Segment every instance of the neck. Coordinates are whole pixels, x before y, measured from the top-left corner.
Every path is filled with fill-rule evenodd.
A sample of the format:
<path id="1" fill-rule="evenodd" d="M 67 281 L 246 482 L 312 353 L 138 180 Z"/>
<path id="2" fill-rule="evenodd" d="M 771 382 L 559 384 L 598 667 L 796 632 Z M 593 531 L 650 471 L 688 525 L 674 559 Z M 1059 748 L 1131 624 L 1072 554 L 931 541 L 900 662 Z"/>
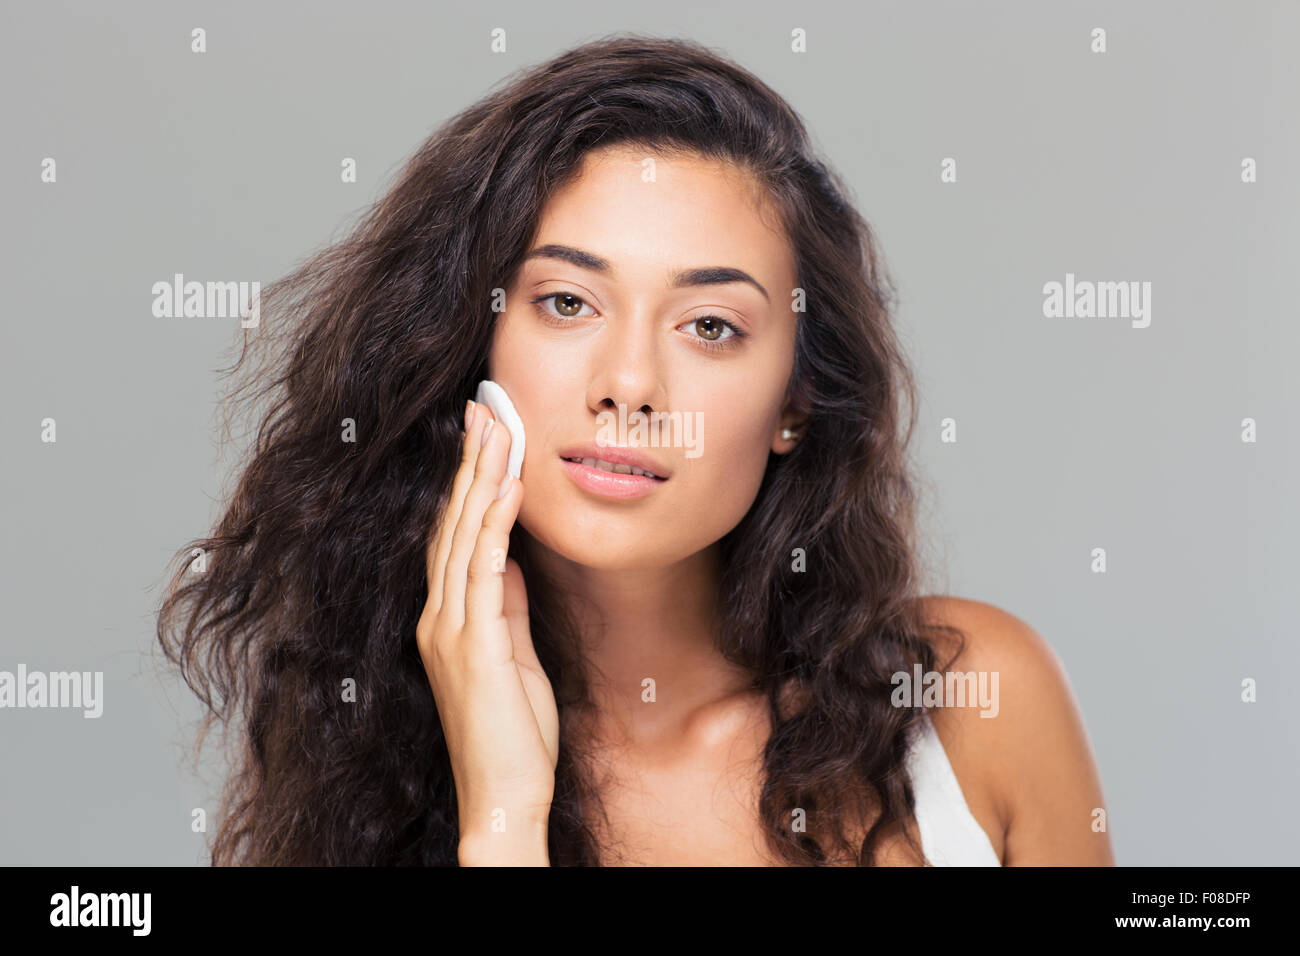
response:
<path id="1" fill-rule="evenodd" d="M 581 642 L 594 709 L 593 726 L 604 741 L 642 746 L 669 741 L 686 732 L 693 718 L 710 706 L 749 687 L 748 674 L 722 657 L 714 645 L 720 576 L 720 551 L 716 544 L 670 566 L 629 570 L 598 569 L 573 563 L 532 540 L 534 558 L 560 591 L 581 631 Z"/>

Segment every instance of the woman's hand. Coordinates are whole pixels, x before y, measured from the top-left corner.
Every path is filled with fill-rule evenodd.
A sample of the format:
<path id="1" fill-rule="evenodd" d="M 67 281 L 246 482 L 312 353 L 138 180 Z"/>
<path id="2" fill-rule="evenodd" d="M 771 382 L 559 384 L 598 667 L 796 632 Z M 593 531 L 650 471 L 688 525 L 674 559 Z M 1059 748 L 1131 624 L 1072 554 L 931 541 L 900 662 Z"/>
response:
<path id="1" fill-rule="evenodd" d="M 428 553 L 428 599 L 417 626 L 417 641 L 446 738 L 457 792 L 461 863 L 547 864 L 546 829 L 554 788 L 558 746 L 558 716 L 553 691 L 534 650 L 529 629 L 526 591 L 520 566 L 505 554 L 524 493 L 521 482 L 506 475 L 510 437 L 507 427 L 496 428 L 490 409 L 474 402 L 467 410 L 466 436 L 451 495 Z M 506 478 L 504 496 L 497 496 Z"/>

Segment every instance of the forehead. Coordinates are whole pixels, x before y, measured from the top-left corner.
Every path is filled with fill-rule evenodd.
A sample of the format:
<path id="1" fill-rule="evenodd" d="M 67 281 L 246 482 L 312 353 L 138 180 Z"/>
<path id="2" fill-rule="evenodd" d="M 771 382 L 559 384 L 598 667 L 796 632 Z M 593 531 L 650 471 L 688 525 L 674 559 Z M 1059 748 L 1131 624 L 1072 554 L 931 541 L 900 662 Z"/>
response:
<path id="1" fill-rule="evenodd" d="M 624 145 L 588 151 L 576 176 L 551 195 L 542 212 L 535 246 L 556 242 L 580 247 L 610 261 L 616 271 L 726 265 L 763 273 L 762 281 L 778 288 L 793 283 L 794 258 L 772 199 L 750 173 L 734 165 L 693 154 L 670 154 Z"/>

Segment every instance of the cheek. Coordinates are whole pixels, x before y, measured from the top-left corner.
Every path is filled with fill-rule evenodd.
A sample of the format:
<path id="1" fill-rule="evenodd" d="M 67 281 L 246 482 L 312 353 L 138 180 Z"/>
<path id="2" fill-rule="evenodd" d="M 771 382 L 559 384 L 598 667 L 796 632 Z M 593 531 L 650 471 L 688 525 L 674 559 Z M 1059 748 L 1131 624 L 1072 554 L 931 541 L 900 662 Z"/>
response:
<path id="1" fill-rule="evenodd" d="M 494 334 L 488 362 L 488 375 L 505 390 L 522 421 L 526 438 L 522 477 L 527 488 L 531 476 L 537 473 L 539 456 L 546 446 L 547 437 L 545 431 L 547 423 L 557 421 L 558 399 L 565 394 L 562 382 L 553 375 L 558 363 L 550 361 L 538 353 L 538 343 L 529 340 L 529 327 L 527 321 L 510 310 L 499 317 Z"/>
<path id="2" fill-rule="evenodd" d="M 693 509 L 700 515 L 707 514 L 702 509 L 711 508 L 717 523 L 725 525 L 717 536 L 724 534 L 739 522 L 752 505 L 762 481 L 769 456 L 772 424 L 765 410 L 742 406 L 740 402 L 730 405 L 714 401 L 702 414 L 702 439 L 699 443 L 699 457 L 683 459 L 684 473 L 690 483 L 690 498 L 696 503 Z"/>

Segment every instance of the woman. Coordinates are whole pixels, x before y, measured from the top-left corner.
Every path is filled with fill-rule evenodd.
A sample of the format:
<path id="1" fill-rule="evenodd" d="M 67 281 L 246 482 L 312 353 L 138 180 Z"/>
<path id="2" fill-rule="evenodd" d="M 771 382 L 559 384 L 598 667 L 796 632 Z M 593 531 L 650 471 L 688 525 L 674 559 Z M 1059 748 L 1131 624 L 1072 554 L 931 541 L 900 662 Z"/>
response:
<path id="1" fill-rule="evenodd" d="M 623 36 L 571 50 L 496 91 L 437 130 L 352 235 L 265 291 L 246 396 L 273 398 L 228 509 L 204 549 L 206 571 L 178 569 L 159 614 L 159 640 L 217 720 L 240 716 L 240 771 L 230 779 L 212 858 L 218 864 L 1111 864 L 1100 786 L 1065 676 L 1045 641 L 1017 619 L 985 603 L 915 594 L 914 493 L 904 450 L 915 423 L 914 387 L 889 320 L 893 298 L 869 228 L 810 149 L 802 122 L 774 92 L 739 67 L 692 43 Z M 904 684 L 929 673 L 969 674 L 996 691 L 995 706 L 959 706 Z M 526 434 L 521 478 L 506 480 L 511 435 L 485 404 L 466 403 L 489 378 L 512 400 Z M 681 424 L 667 442 L 646 440 L 645 422 Z"/>

